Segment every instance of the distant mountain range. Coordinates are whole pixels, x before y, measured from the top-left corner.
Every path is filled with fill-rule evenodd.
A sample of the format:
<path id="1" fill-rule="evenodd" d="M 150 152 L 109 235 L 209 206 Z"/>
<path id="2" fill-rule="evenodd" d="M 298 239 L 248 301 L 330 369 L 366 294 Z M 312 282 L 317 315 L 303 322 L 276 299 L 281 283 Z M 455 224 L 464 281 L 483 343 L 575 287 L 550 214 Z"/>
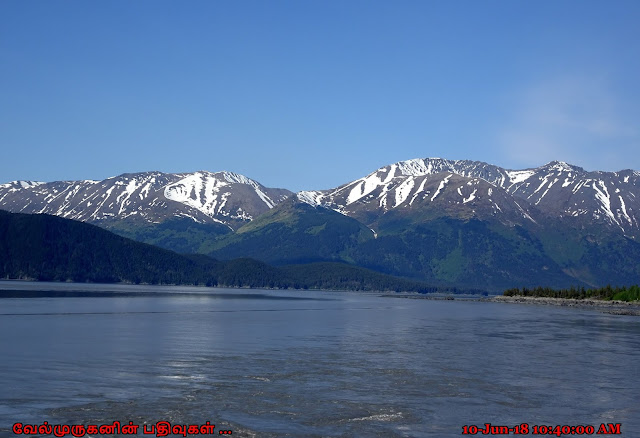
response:
<path id="1" fill-rule="evenodd" d="M 592 172 L 561 162 L 552 162 L 534 169 L 510 170 L 482 162 L 428 158 L 398 162 L 379 169 L 359 179 L 330 190 L 293 192 L 265 187 L 253 180 L 231 172 L 176 174 L 153 172 L 126 174 L 101 181 L 70 181 L 49 183 L 18 181 L 0 185 L 0 208 L 14 212 L 51 214 L 92 223 L 135 239 L 185 253 L 196 252 L 220 258 L 253 257 L 274 265 L 338 261 L 434 284 L 497 290 L 510 287 L 626 284 L 637 283 L 640 278 L 640 171 L 626 170 L 618 172 Z"/>

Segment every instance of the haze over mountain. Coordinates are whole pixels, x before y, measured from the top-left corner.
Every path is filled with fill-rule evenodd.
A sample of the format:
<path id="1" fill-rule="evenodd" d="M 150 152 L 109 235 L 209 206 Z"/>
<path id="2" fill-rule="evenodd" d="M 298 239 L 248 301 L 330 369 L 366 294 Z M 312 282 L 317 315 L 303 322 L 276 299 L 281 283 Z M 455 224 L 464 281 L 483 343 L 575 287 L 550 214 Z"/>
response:
<path id="1" fill-rule="evenodd" d="M 323 261 L 341 261 L 388 273 L 440 284 L 493 289 L 538 284 L 555 286 L 621 284 L 638 281 L 640 274 L 640 217 L 640 171 L 626 170 L 618 172 L 590 172 L 563 162 L 552 162 L 534 169 L 510 170 L 482 162 L 428 158 L 403 161 L 383 167 L 363 177 L 333 189 L 293 193 L 285 189 L 266 188 L 252 179 L 231 172 L 176 174 L 154 172 L 127 174 L 101 181 L 53 182 L 17 181 L 0 185 L 0 208 L 15 212 L 53 214 L 102 226 L 126 236 L 182 252 L 200 252 L 219 258 L 253 257 L 277 265 Z"/>

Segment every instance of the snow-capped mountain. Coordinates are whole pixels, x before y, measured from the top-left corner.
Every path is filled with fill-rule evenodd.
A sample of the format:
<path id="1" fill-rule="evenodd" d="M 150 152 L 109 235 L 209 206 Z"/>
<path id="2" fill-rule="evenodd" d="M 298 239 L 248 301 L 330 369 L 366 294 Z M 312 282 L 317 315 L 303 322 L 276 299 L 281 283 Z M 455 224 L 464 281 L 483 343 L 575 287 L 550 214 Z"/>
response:
<path id="1" fill-rule="evenodd" d="M 374 216 L 393 210 L 408 212 L 427 209 L 436 212 L 486 219 L 491 217 L 508 224 L 539 220 L 540 215 L 555 218 L 567 218 L 579 227 L 595 224 L 604 224 L 629 236 L 640 238 L 640 172 L 631 170 L 616 172 L 586 171 L 579 167 L 555 161 L 533 169 L 512 170 L 477 161 L 425 158 L 402 161 L 381 168 L 361 178 L 331 190 L 298 192 L 297 198 L 312 205 L 327 207 L 372 225 Z M 48 183 L 31 181 L 16 181 L 0 185 L 0 208 L 15 212 L 54 214 L 67 218 L 98 223 L 102 221 L 127 219 L 158 223 L 174 217 L 186 217 L 200 223 L 220 222 L 233 229 L 269 210 L 293 193 L 287 190 L 267 188 L 245 176 L 230 172 L 200 172 L 182 174 L 151 172 L 125 174 L 100 181 L 61 181 Z"/>
<path id="2" fill-rule="evenodd" d="M 299 199 L 310 204 L 326 206 L 347 215 L 361 217 L 363 211 L 383 213 L 390 210 L 420 208 L 430 204 L 434 207 L 443 208 L 450 206 L 466 207 L 471 213 L 479 217 L 494 216 L 504 222 L 514 221 L 513 213 L 534 222 L 537 214 L 558 218 L 577 218 L 582 223 L 603 223 L 632 236 L 640 234 L 640 172 L 629 170 L 617 172 L 588 172 L 579 167 L 555 161 L 537 168 L 521 170 L 511 170 L 478 161 L 426 158 L 403 161 L 383 167 L 362 178 L 333 189 L 321 191 L 305 191 L 297 194 Z"/>
<path id="3" fill-rule="evenodd" d="M 426 158 L 398 162 L 379 169 L 359 179 L 330 190 L 298 192 L 294 198 L 289 190 L 268 188 L 244 176 L 229 172 L 199 172 L 179 174 L 152 172 L 125 174 L 100 181 L 63 181 L 53 182 L 17 181 L 0 185 L 0 209 L 26 213 L 46 213 L 97 224 L 127 237 L 180 252 L 208 254 L 216 258 L 252 257 L 275 264 L 307 263 L 313 261 L 340 261 L 387 273 L 441 284 L 485 287 L 491 290 L 524 285 L 578 285 L 637 284 L 640 274 L 640 172 L 628 170 L 617 172 L 591 172 L 559 161 L 530 169 L 512 170 L 477 161 Z"/>
<path id="4" fill-rule="evenodd" d="M 576 218 L 582 223 L 604 223 L 631 235 L 637 235 L 640 230 L 640 171 L 626 170 L 617 172 L 587 171 L 579 167 L 560 162 L 552 162 L 538 168 L 521 171 L 510 171 L 507 191 L 517 197 L 528 201 L 550 216 Z"/>
<path id="5" fill-rule="evenodd" d="M 403 173 L 403 169 L 396 164 L 381 169 L 365 177 L 332 190 L 301 192 L 297 194 L 299 200 L 314 205 L 325 206 L 374 226 L 375 218 L 390 211 L 407 213 L 408 214 L 429 211 L 431 217 L 436 216 L 474 217 L 484 219 L 495 218 L 506 224 L 516 224 L 524 221 L 535 222 L 529 203 L 515 198 L 502 188 L 494 185 L 479 177 L 468 177 L 449 171 L 442 171 L 434 173 L 412 174 Z"/>
<path id="6" fill-rule="evenodd" d="M 230 172 L 212 172 L 201 171 L 187 174 L 175 174 L 152 172 L 125 174 L 99 181 L 61 181 L 48 183 L 28 181 L 17 181 L 0 185 L 0 208 L 14 212 L 33 213 L 45 213 L 82 221 L 97 223 L 104 221 L 125 219 L 156 223 L 175 217 L 189 218 L 200 223 L 222 223 L 234 229 L 268 210 L 291 194 L 289 190 L 267 188 L 245 176 Z"/>

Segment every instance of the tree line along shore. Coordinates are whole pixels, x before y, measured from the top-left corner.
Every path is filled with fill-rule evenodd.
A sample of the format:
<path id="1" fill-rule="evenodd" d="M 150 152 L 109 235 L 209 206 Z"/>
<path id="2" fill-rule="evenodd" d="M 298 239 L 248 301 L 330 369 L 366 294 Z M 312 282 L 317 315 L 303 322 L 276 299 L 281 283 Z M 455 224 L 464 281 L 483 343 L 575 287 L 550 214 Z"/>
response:
<path id="1" fill-rule="evenodd" d="M 522 288 L 514 288 L 504 291 L 503 296 L 510 297 L 558 298 L 564 299 L 585 300 L 620 301 L 631 302 L 640 300 L 640 286 L 636 285 L 628 286 L 619 286 L 613 287 L 609 285 L 601 288 L 586 289 L 585 287 L 572 287 L 568 289 L 553 289 L 548 287 Z"/>

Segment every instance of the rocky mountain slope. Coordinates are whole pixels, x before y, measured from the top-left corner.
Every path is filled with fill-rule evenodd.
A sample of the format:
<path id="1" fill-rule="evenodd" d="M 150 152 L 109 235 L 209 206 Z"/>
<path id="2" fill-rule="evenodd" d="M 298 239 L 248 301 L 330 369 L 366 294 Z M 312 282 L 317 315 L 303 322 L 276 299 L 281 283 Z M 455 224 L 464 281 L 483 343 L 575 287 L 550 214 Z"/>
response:
<path id="1" fill-rule="evenodd" d="M 202 172 L 183 174 L 172 174 L 157 172 L 147 172 L 121 175 L 101 181 L 62 181 L 47 183 L 27 181 L 17 181 L 0 185 L 0 208 L 13 212 L 50 214 L 81 221 L 107 226 L 114 221 L 140 221 L 144 223 L 161 223 L 172 218 L 187 218 L 197 223 L 218 223 L 234 229 L 267 211 L 292 193 L 288 190 L 267 188 L 245 176 L 230 172 Z"/>
<path id="2" fill-rule="evenodd" d="M 481 218 L 492 216 L 505 223 L 512 222 L 518 217 L 536 221 L 532 216 L 540 215 L 547 218 L 571 218 L 569 222 L 578 227 L 602 224 L 635 239 L 640 238 L 640 172 L 631 170 L 616 172 L 589 172 L 579 167 L 556 161 L 534 169 L 510 170 L 482 162 L 463 160 L 447 160 L 436 158 L 427 158 L 403 161 L 383 167 L 364 177 L 331 190 L 299 192 L 298 198 L 313 205 L 322 205 L 355 217 L 366 217 L 365 211 L 373 211 L 382 214 L 392 209 L 412 209 L 417 200 L 429 201 L 436 209 L 445 205 L 462 205 L 471 214 Z"/>

